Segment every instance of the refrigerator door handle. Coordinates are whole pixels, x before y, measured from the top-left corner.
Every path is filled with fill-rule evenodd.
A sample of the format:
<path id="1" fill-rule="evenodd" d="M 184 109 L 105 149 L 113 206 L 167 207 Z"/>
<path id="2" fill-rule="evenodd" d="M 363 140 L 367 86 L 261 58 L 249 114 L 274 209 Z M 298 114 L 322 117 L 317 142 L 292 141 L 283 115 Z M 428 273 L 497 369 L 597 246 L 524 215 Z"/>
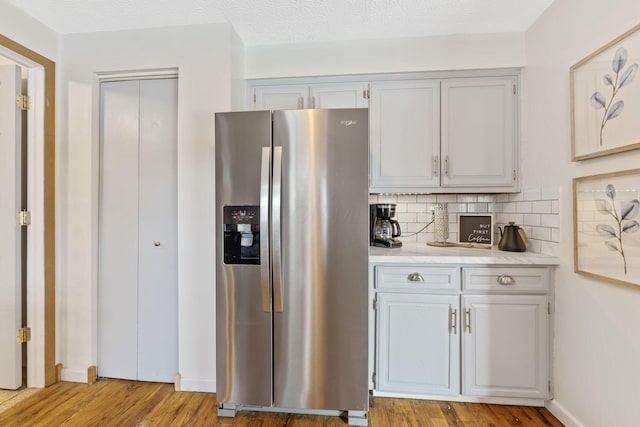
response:
<path id="1" fill-rule="evenodd" d="M 269 262 L 269 197 L 270 183 L 271 161 L 271 147 L 262 147 L 261 171 L 260 194 L 260 276 L 262 296 L 262 304 L 264 312 L 271 312 L 270 291 Z"/>
<path id="2" fill-rule="evenodd" d="M 283 312 L 282 279 L 281 275 L 282 271 L 281 264 L 281 212 L 282 170 L 282 147 L 274 147 L 273 174 L 272 201 L 272 226 L 273 246 L 272 250 L 273 258 L 273 311 L 279 313 Z"/>

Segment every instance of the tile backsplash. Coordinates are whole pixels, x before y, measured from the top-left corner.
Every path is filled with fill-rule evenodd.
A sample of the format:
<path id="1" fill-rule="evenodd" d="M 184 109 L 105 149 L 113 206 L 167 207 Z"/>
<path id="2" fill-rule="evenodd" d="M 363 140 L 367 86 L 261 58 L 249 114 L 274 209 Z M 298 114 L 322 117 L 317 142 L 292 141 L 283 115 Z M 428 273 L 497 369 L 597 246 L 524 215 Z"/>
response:
<path id="1" fill-rule="evenodd" d="M 403 235 L 400 239 L 404 242 L 427 242 L 435 240 L 433 224 L 423 229 L 432 219 L 432 211 L 437 203 L 447 203 L 449 216 L 449 241 L 458 242 L 458 215 L 462 213 L 491 213 L 494 217 L 494 246 L 498 243 L 500 236 L 498 228 L 512 221 L 523 228 L 528 238 L 527 250 L 557 256 L 559 252 L 560 232 L 560 217 L 559 213 L 560 197 L 560 188 L 535 188 L 512 194 L 433 194 L 429 195 L 411 194 L 370 194 L 370 203 L 393 203 L 397 204 L 396 219 L 400 224 Z"/>

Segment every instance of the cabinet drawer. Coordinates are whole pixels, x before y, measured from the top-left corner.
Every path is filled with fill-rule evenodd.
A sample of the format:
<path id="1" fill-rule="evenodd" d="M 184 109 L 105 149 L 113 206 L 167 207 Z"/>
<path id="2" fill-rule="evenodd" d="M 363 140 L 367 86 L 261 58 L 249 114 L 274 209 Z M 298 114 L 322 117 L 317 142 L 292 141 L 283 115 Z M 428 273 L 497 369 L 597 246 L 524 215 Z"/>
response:
<path id="1" fill-rule="evenodd" d="M 491 267 L 487 268 L 463 268 L 463 290 L 468 291 L 532 292 L 547 292 L 549 288 L 550 278 L 550 272 L 548 268 L 527 268 L 505 267 Z"/>
<path id="2" fill-rule="evenodd" d="M 400 290 L 423 291 L 443 290 L 448 291 L 456 291 L 460 290 L 459 268 L 455 267 L 435 267 L 413 266 L 378 266 L 375 270 L 375 285 L 377 290 Z"/>

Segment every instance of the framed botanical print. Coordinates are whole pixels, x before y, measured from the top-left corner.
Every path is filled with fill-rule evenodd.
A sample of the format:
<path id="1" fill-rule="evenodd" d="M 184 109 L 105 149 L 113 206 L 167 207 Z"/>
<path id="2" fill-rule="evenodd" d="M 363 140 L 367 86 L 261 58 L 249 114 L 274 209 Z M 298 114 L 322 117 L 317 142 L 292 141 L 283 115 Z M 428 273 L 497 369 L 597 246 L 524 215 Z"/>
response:
<path id="1" fill-rule="evenodd" d="M 570 72 L 571 102 L 572 160 L 577 161 L 640 148 L 640 80 L 637 76 L 640 59 L 640 24 L 571 67 Z"/>
<path id="2" fill-rule="evenodd" d="M 640 286 L 640 169 L 575 178 L 573 182 L 574 228 L 574 272 L 611 282 L 629 286 Z"/>

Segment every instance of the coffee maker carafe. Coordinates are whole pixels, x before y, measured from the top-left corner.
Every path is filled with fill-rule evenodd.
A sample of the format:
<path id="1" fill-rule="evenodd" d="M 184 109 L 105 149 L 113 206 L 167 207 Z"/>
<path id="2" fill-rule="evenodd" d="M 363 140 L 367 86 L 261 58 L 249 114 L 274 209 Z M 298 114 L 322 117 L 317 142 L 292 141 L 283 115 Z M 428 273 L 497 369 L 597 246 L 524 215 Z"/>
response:
<path id="1" fill-rule="evenodd" d="M 401 229 L 399 223 L 391 218 L 395 215 L 396 204 L 370 204 L 370 245 L 375 246 L 394 248 L 402 246 L 402 242 L 397 237 L 401 236 Z"/>

